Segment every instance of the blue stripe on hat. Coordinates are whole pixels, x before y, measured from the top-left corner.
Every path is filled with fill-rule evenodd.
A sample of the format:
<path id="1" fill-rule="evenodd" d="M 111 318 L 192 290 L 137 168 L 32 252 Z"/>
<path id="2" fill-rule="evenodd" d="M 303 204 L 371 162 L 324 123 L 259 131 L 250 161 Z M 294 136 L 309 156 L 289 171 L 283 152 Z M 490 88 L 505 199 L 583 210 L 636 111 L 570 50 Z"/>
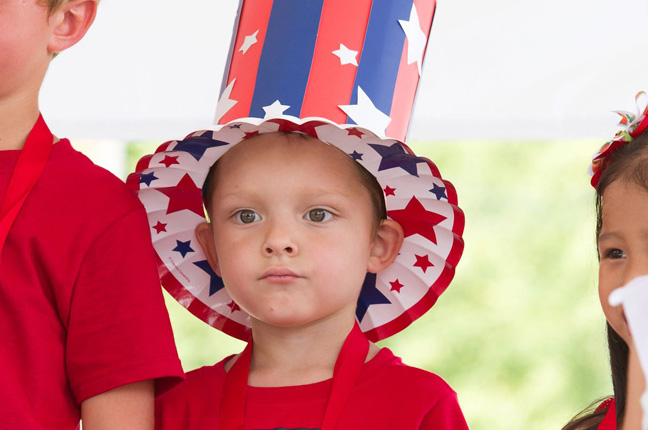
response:
<path id="1" fill-rule="evenodd" d="M 274 0 L 262 53 L 260 57 L 254 93 L 250 109 L 250 117 L 264 118 L 265 112 L 262 107 L 270 105 L 278 99 L 282 104 L 291 106 L 283 113 L 288 115 L 299 116 L 310 72 L 320 20 L 324 0 Z"/>
<path id="2" fill-rule="evenodd" d="M 357 103 L 357 89 L 359 85 L 377 108 L 386 114 L 390 114 L 396 82 L 405 41 L 405 34 L 398 20 L 409 20 L 413 0 L 374 0 L 367 28 L 367 32 L 362 51 L 351 98 L 351 104 Z M 354 123 L 349 118 L 348 123 Z"/>

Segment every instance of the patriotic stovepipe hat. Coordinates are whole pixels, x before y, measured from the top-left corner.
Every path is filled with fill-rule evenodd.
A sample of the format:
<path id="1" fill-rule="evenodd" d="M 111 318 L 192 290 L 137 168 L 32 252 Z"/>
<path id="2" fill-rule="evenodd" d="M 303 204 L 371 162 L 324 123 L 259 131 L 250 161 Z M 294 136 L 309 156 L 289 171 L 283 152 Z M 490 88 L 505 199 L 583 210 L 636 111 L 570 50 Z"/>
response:
<path id="1" fill-rule="evenodd" d="M 356 314 L 360 327 L 370 340 L 377 341 L 397 333 L 430 309 L 451 281 L 463 250 L 464 215 L 457 205 L 457 196 L 452 184 L 442 178 L 436 166 L 428 159 L 416 156 L 403 142 L 382 136 L 385 130 L 376 130 L 375 123 L 362 121 L 381 109 L 375 100 L 355 111 L 362 113 L 361 117 L 353 117 L 362 125 L 344 124 L 348 119 L 329 114 L 331 106 L 327 100 L 344 84 L 340 78 L 324 81 L 332 71 L 323 74 L 317 68 L 328 64 L 326 59 L 308 59 L 310 77 L 308 87 L 316 75 L 320 75 L 317 91 L 324 100 L 319 111 L 316 98 L 307 102 L 302 83 L 294 93 L 292 85 L 301 82 L 294 77 L 281 80 L 281 85 L 265 87 L 263 94 L 269 94 L 271 87 L 287 95 L 302 94 L 296 98 L 276 98 L 267 105 L 262 118 L 253 118 L 255 99 L 261 98 L 260 107 L 274 97 L 262 98 L 253 86 L 246 89 L 242 84 L 249 78 L 231 75 L 236 68 L 257 77 L 258 86 L 266 51 L 275 32 L 281 32 L 284 40 L 305 38 L 303 28 L 317 16 L 314 45 L 317 54 L 320 36 L 328 41 L 337 35 L 341 52 L 353 46 L 341 30 L 361 24 L 370 29 L 378 19 L 382 38 L 398 29 L 401 49 L 396 55 L 402 67 L 416 73 L 414 80 L 399 84 L 400 78 L 392 80 L 391 86 L 409 88 L 409 99 L 414 100 L 420 63 L 406 64 L 408 26 L 417 10 L 429 10 L 427 24 L 415 23 L 419 30 L 428 29 L 435 1 L 399 1 L 349 2 L 338 0 L 258 0 L 242 2 L 226 84 L 218 109 L 220 120 L 225 121 L 231 116 L 242 116 L 212 129 L 195 132 L 183 139 L 166 142 L 155 153 L 142 158 L 126 182 L 135 190 L 146 209 L 163 286 L 181 304 L 206 323 L 242 340 L 250 339 L 250 317 L 230 297 L 221 278 L 212 270 L 195 236 L 195 227 L 206 220 L 201 191 L 210 167 L 229 149 L 249 136 L 279 131 L 305 133 L 342 150 L 375 176 L 383 190 L 388 217 L 398 222 L 403 228 L 405 236 L 399 255 L 391 265 L 377 274 L 367 274 L 356 309 Z M 277 77 L 300 66 L 303 53 L 293 46 L 282 47 L 291 51 L 292 56 L 279 52 L 273 71 Z M 275 111 L 272 105 L 292 106 L 301 106 L 301 112 L 320 117 L 299 118 Z M 264 50 L 255 57 L 260 66 L 251 71 L 249 64 L 237 62 L 237 56 L 251 55 L 256 45 Z M 346 53 L 330 53 L 341 69 L 352 64 L 343 64 Z M 354 56 L 359 66 L 368 54 L 368 34 L 363 43 L 363 55 Z M 393 44 L 391 40 L 384 40 L 371 50 L 386 49 Z M 246 103 L 243 97 L 235 98 L 237 83 L 242 83 L 238 91 L 249 95 Z M 356 10 L 361 3 L 372 7 L 362 11 Z M 392 93 L 384 85 L 378 94 Z M 358 88 L 361 98 L 369 95 Z"/>
<path id="2" fill-rule="evenodd" d="M 357 124 L 381 136 L 387 136 L 405 142 L 436 4 L 434 0 L 248 0 L 240 3 L 238 20 L 224 76 L 215 121 L 219 125 L 244 117 L 267 118 L 286 115 L 302 118 L 322 117 L 339 124 Z"/>

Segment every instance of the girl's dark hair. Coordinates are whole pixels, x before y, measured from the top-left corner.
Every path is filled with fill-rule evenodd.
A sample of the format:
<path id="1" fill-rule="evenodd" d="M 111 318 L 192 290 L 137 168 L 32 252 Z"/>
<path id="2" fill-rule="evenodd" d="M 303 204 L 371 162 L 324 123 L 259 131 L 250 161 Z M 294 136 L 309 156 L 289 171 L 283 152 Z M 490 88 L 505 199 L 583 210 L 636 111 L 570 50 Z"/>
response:
<path id="1" fill-rule="evenodd" d="M 602 197 L 605 190 L 612 182 L 620 180 L 637 184 L 648 191 L 648 133 L 645 133 L 613 151 L 610 161 L 605 160 L 605 167 L 599 179 L 596 189 L 596 237 L 597 241 L 602 228 L 603 220 L 603 201 Z M 607 336 L 614 396 L 616 406 L 617 428 L 621 427 L 626 405 L 628 355 L 628 345 L 611 326 L 607 323 Z M 595 430 L 603 419 L 606 411 L 596 412 L 590 405 L 565 426 L 562 430 Z"/>

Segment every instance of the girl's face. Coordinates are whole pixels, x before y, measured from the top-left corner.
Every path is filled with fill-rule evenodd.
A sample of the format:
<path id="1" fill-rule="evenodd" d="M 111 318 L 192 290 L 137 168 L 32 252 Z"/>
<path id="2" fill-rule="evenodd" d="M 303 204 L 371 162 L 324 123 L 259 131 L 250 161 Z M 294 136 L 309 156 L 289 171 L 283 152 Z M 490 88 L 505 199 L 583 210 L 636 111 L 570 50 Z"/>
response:
<path id="1" fill-rule="evenodd" d="M 600 256 L 599 277 L 599 297 L 607 320 L 613 328 L 627 343 L 631 343 L 631 336 L 621 306 L 613 307 L 608 302 L 609 295 L 615 289 L 624 285 L 637 276 L 648 274 L 648 191 L 636 183 L 620 180 L 611 183 L 604 191 L 602 197 L 602 226 L 598 241 L 598 247 Z"/>

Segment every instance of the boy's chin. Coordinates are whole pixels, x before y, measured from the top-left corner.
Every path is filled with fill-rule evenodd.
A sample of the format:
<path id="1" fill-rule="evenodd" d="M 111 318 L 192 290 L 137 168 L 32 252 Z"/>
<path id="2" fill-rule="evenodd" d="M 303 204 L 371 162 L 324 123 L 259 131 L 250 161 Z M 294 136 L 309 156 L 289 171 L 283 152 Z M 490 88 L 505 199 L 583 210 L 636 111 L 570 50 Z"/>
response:
<path id="1" fill-rule="evenodd" d="M 264 327 L 278 329 L 287 331 L 311 328 L 314 328 L 320 325 L 327 325 L 332 322 L 328 315 L 305 315 L 304 313 L 296 312 L 288 312 L 284 310 L 281 312 L 273 312 L 269 315 L 263 315 L 259 318 L 252 317 L 252 329 L 254 330 L 255 326 L 259 328 Z M 341 318 L 335 317 L 336 321 Z"/>
<path id="2" fill-rule="evenodd" d="M 254 331 L 255 325 L 260 328 L 261 326 L 271 328 L 290 330 L 288 329 L 296 329 L 313 324 L 313 320 L 303 316 L 294 315 L 282 313 L 274 313 L 271 315 L 263 315 L 258 318 L 252 317 L 253 322 L 252 327 Z"/>

